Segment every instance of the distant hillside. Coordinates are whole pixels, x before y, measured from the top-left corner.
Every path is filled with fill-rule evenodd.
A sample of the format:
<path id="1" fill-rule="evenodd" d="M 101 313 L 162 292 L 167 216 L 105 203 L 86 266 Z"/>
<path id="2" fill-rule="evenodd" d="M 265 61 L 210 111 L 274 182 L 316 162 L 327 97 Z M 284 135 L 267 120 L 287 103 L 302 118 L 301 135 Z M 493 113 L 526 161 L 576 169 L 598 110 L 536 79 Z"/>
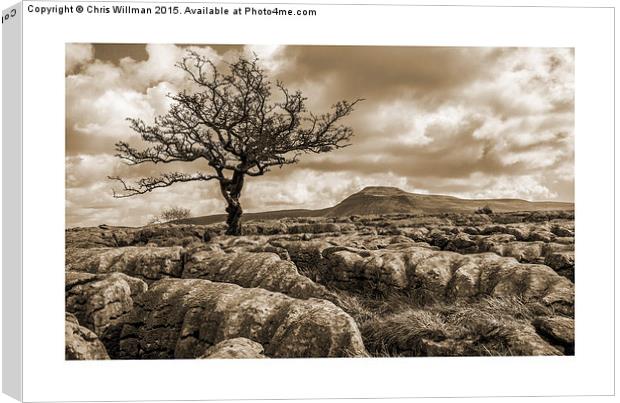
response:
<path id="1" fill-rule="evenodd" d="M 473 212 L 480 207 L 488 206 L 495 212 L 525 211 L 564 210 L 574 209 L 574 203 L 556 202 L 534 202 L 518 199 L 463 199 L 451 196 L 418 194 L 406 192 L 398 188 L 375 186 L 366 188 L 348 197 L 334 207 L 317 210 L 296 209 L 244 214 L 244 220 L 263 220 L 304 217 L 337 217 L 342 216 L 405 213 L 415 214 L 458 213 Z M 181 223 L 204 224 L 211 224 L 225 221 L 226 215 L 221 214 L 180 220 Z"/>
<path id="2" fill-rule="evenodd" d="M 574 209 L 574 203 L 546 202 L 533 202 L 517 199 L 463 199 L 451 196 L 418 194 L 410 193 L 394 187 L 366 187 L 361 191 L 350 196 L 337 205 L 329 209 L 327 216 L 340 216 L 397 213 L 418 213 L 422 214 L 453 212 L 472 212 L 481 207 L 488 206 L 495 212 Z"/>
<path id="3" fill-rule="evenodd" d="M 285 218 L 306 217 L 323 217 L 327 215 L 326 213 L 329 209 L 314 210 L 298 209 L 293 209 L 291 210 L 284 210 L 264 212 L 254 213 L 244 213 L 242 218 L 244 221 L 255 220 L 273 220 Z M 224 214 L 216 214 L 218 215 L 213 215 L 197 217 L 187 219 L 179 220 L 178 223 L 183 223 L 201 225 L 207 225 L 225 221 L 227 216 Z"/>

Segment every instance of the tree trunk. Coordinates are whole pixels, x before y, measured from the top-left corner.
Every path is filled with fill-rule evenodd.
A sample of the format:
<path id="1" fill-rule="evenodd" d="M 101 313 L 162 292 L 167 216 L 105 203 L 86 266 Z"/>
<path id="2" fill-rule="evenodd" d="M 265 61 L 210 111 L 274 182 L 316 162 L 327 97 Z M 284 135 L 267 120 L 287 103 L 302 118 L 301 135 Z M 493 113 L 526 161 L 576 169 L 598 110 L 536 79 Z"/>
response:
<path id="1" fill-rule="evenodd" d="M 241 235 L 241 224 L 240 220 L 242 213 L 242 209 L 240 204 L 238 200 L 233 200 L 228 202 L 228 207 L 227 205 L 226 212 L 228 213 L 227 222 L 228 227 L 226 233 L 228 235 Z"/>
<path id="2" fill-rule="evenodd" d="M 226 210 L 228 216 L 226 221 L 228 226 L 226 233 L 228 235 L 241 235 L 241 224 L 242 208 L 239 200 L 244 181 L 244 174 L 239 171 L 235 171 L 231 180 L 229 181 L 220 183 L 221 191 L 228 204 Z"/>

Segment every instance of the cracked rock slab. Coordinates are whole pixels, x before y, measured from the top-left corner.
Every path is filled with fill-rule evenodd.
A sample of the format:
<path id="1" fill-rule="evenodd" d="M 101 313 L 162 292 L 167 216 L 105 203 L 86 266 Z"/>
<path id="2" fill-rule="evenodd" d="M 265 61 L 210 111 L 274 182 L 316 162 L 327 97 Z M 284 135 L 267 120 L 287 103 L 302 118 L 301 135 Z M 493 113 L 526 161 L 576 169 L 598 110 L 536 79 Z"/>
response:
<path id="1" fill-rule="evenodd" d="M 187 278 L 206 279 L 211 281 L 232 283 L 245 287 L 259 287 L 266 290 L 279 292 L 297 298 L 307 299 L 311 297 L 328 299 L 332 296 L 324 287 L 314 282 L 307 277 L 299 274 L 294 263 L 282 259 L 274 253 L 260 252 L 219 253 L 211 251 L 200 251 L 189 256 L 184 269 L 182 277 Z"/>
<path id="2" fill-rule="evenodd" d="M 259 288 L 243 288 L 236 285 L 196 279 L 165 279 L 152 284 L 148 291 L 137 298 L 135 308 L 125 322 L 121 333 L 120 350 L 121 358 L 196 358 L 202 356 L 211 346 L 228 339 L 244 337 L 262 344 L 268 357 L 335 357 L 364 356 L 366 352 L 357 326 L 351 317 L 332 303 L 325 300 L 313 299 L 302 300 Z"/>
<path id="3" fill-rule="evenodd" d="M 65 302 L 66 310 L 74 314 L 81 324 L 94 332 L 101 337 L 108 328 L 116 323 L 117 319 L 131 311 L 133 307 L 133 299 L 138 295 L 146 291 L 147 285 L 141 280 L 130 277 L 122 273 L 114 273 L 99 275 L 89 273 L 65 271 Z"/>
<path id="4" fill-rule="evenodd" d="M 223 341 L 207 349 L 205 353 L 199 358 L 212 359 L 228 359 L 267 358 L 264 354 L 264 349 L 262 345 L 246 338 L 240 337 Z"/>
<path id="5" fill-rule="evenodd" d="M 99 274 L 119 272 L 148 281 L 152 281 L 168 277 L 180 277 L 183 269 L 183 248 L 178 246 L 168 247 L 137 247 L 106 248 L 70 249 L 66 251 L 66 263 L 65 267 L 67 271 L 78 271 Z"/>
<path id="6" fill-rule="evenodd" d="M 574 319 L 560 316 L 554 316 L 550 317 L 545 317 L 537 318 L 533 323 L 540 334 L 547 338 L 552 342 L 565 348 L 569 354 L 574 354 L 575 333 L 574 328 Z"/>
<path id="7" fill-rule="evenodd" d="M 65 360 L 107 360 L 109 357 L 103 344 L 98 338 L 96 334 L 90 330 L 80 325 L 76 317 L 70 313 L 66 313 L 65 324 Z"/>
<path id="8" fill-rule="evenodd" d="M 343 247 L 328 246 L 324 243 L 310 242 L 303 248 L 291 243 L 282 245 L 296 251 L 305 249 L 303 256 L 291 252 L 291 258 L 295 261 L 299 256 L 305 265 L 311 256 L 314 263 L 314 277 L 323 284 L 330 284 L 349 291 L 365 292 L 374 291 L 388 292 L 412 290 L 422 290 L 431 294 L 437 300 L 450 300 L 456 298 L 472 298 L 484 296 L 511 297 L 521 297 L 527 300 L 537 300 L 554 307 L 568 314 L 573 311 L 574 299 L 574 284 L 547 266 L 539 264 L 523 264 L 512 258 L 499 256 L 493 253 L 487 253 L 464 255 L 454 252 L 434 250 L 426 247 L 414 246 L 397 249 L 387 249 L 371 250 Z"/>

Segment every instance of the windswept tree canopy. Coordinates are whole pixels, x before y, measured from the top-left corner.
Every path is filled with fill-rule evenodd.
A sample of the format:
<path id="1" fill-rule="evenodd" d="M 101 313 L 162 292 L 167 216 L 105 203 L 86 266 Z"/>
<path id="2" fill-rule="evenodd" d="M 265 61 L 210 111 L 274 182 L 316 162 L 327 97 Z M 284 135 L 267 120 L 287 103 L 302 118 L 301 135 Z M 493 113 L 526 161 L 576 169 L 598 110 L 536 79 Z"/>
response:
<path id="1" fill-rule="evenodd" d="M 140 150 L 125 142 L 116 143 L 117 156 L 130 165 L 206 160 L 213 171 L 192 173 L 166 172 L 156 177 L 145 177 L 132 184 L 119 177 L 109 177 L 119 181 L 122 188 L 113 195 L 120 198 L 142 194 L 180 182 L 218 180 L 221 191 L 228 204 L 229 226 L 237 226 L 230 233 L 238 233 L 241 209 L 238 201 L 245 176 L 259 176 L 269 171 L 271 167 L 296 163 L 302 153 L 323 153 L 347 146 L 353 133 L 352 128 L 339 124 L 341 119 L 350 114 L 361 99 L 336 102 L 329 112 L 318 115 L 307 110 L 305 103 L 307 99 L 300 91 L 290 91 L 280 82 L 270 83 L 257 58 L 250 60 L 241 57 L 222 71 L 212 62 L 196 52 L 189 52 L 176 66 L 184 70 L 196 91 L 192 92 L 185 90 L 169 97 L 174 101 L 167 114 L 156 117 L 152 125 L 139 119 L 129 118 L 131 128 L 152 146 Z"/>

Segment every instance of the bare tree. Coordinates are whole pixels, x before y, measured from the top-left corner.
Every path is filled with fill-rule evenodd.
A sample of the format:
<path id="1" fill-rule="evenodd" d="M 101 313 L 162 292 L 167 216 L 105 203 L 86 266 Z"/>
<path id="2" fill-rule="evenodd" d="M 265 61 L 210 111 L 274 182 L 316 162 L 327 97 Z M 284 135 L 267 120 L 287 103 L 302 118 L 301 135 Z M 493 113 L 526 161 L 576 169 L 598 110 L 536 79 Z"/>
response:
<path id="1" fill-rule="evenodd" d="M 158 224 L 170 222 L 183 219 L 190 218 L 191 216 L 191 210 L 182 207 L 178 207 L 172 206 L 173 207 L 166 208 L 161 211 L 160 215 L 154 217 L 150 220 L 149 224 Z"/>
<path id="2" fill-rule="evenodd" d="M 140 195 L 181 182 L 217 180 L 227 204 L 227 234 L 240 235 L 242 209 L 239 201 L 246 177 L 262 176 L 273 167 L 295 164 L 302 153 L 324 153 L 347 146 L 353 133 L 352 128 L 339 124 L 340 120 L 350 114 L 361 98 L 350 102 L 345 100 L 335 103 L 329 112 L 318 115 L 306 110 L 305 98 L 300 91 L 291 92 L 280 82 L 275 83 L 280 99 L 272 102 L 272 85 L 268 80 L 256 57 L 251 60 L 241 57 L 236 61 L 227 65 L 226 71 L 220 71 L 213 62 L 194 52 L 189 52 L 176 66 L 185 71 L 197 91 L 192 93 L 185 91 L 169 96 L 174 102 L 166 114 L 155 118 L 154 124 L 148 125 L 140 119 L 129 118 L 131 128 L 145 141 L 154 145 L 141 150 L 132 147 L 126 142 L 116 142 L 117 156 L 130 165 L 206 160 L 211 169 L 210 173 L 200 172 L 190 174 L 179 172 L 166 172 L 157 177 L 145 177 L 130 185 L 120 177 L 109 177 L 120 182 L 122 190 L 113 194 L 118 198 Z"/>

